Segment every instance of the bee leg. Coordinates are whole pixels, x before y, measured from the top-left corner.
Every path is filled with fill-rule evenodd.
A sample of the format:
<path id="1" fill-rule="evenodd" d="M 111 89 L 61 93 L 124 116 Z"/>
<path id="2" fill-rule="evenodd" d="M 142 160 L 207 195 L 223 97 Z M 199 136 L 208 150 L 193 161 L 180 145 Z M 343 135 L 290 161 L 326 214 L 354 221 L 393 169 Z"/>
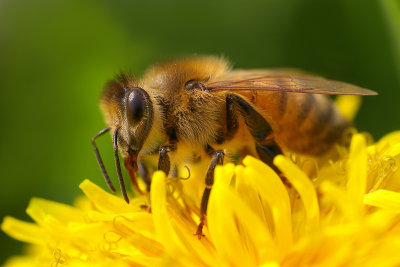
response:
<path id="1" fill-rule="evenodd" d="M 138 171 L 139 173 L 146 185 L 146 191 L 149 192 L 150 192 L 150 188 L 151 184 L 150 175 L 148 170 L 146 166 L 142 161 L 138 161 Z"/>
<path id="2" fill-rule="evenodd" d="M 280 148 L 274 141 L 270 141 L 269 144 L 264 144 L 256 143 L 256 150 L 258 155 L 263 162 L 267 164 L 279 175 L 281 175 L 281 171 L 273 164 L 273 160 L 276 155 L 281 154 L 282 154 L 282 152 Z"/>
<path id="3" fill-rule="evenodd" d="M 220 150 L 219 150 L 215 152 L 215 155 L 209 167 L 207 172 L 205 181 L 206 185 L 206 187 L 203 193 L 201 203 L 200 218 L 200 222 L 198 226 L 197 230 L 195 234 L 200 240 L 203 235 L 202 230 L 206 221 L 206 215 L 209 197 L 214 181 L 214 171 L 216 166 L 219 165 L 223 165 L 224 152 Z"/>
<path id="4" fill-rule="evenodd" d="M 102 159 L 100 155 L 100 153 L 95 142 L 97 138 L 103 135 L 111 130 L 111 127 L 106 127 L 108 128 L 103 129 L 95 135 L 92 139 L 92 143 L 96 157 L 97 160 L 104 177 L 107 184 L 109 188 L 112 192 L 115 192 L 116 191 L 112 183 L 106 170 Z"/>
<path id="5" fill-rule="evenodd" d="M 158 170 L 163 170 L 168 177 L 170 170 L 171 163 L 170 165 L 170 159 L 168 155 L 168 152 L 171 152 L 170 147 L 166 146 L 164 146 L 159 149 L 159 153 Z"/>
<path id="6" fill-rule="evenodd" d="M 226 98 L 227 118 L 228 132 L 234 130 L 237 125 L 237 117 L 236 112 L 239 111 L 239 114 L 243 117 L 244 121 L 255 141 L 256 145 L 256 150 L 261 160 L 267 164 L 272 168 L 279 174 L 280 172 L 273 164 L 273 158 L 277 155 L 282 153 L 280 148 L 273 139 L 273 132 L 272 128 L 265 118 L 261 114 L 255 110 L 253 106 L 240 96 L 235 94 L 228 94 Z"/>
<path id="7" fill-rule="evenodd" d="M 235 94 L 228 94 L 226 98 L 227 118 L 228 132 L 231 130 L 236 130 L 237 126 L 237 110 L 243 118 L 251 134 L 257 143 L 265 143 L 265 141 L 273 139 L 273 132 L 272 128 L 265 118 L 259 113 L 255 110 L 253 106 L 240 96 Z M 234 129 L 228 129 L 233 127 Z"/>
<path id="8" fill-rule="evenodd" d="M 129 199 L 126 191 L 125 184 L 123 178 L 120 162 L 118 152 L 119 149 L 118 144 L 118 138 L 119 128 L 117 128 L 114 132 L 113 136 L 114 156 L 117 173 L 120 185 L 121 191 L 126 202 L 129 204 Z"/>

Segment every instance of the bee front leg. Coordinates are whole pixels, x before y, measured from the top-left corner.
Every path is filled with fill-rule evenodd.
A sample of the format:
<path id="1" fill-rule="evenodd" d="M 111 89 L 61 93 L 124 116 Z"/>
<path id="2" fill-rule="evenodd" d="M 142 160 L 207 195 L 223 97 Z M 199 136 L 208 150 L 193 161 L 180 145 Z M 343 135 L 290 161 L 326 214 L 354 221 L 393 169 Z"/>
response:
<path id="1" fill-rule="evenodd" d="M 206 221 L 206 217 L 208 202 L 212 186 L 213 186 L 214 180 L 214 171 L 216 166 L 219 165 L 223 165 L 224 152 L 220 150 L 219 150 L 215 152 L 215 155 L 209 167 L 207 172 L 205 181 L 206 187 L 203 193 L 201 203 L 200 218 L 200 222 L 198 226 L 197 230 L 195 234 L 200 240 L 203 235 L 202 230 Z"/>
<path id="2" fill-rule="evenodd" d="M 280 174 L 280 170 L 272 164 L 275 156 L 282 153 L 281 149 L 275 142 L 272 128 L 265 118 L 246 100 L 240 96 L 235 94 L 228 94 L 226 98 L 227 120 L 228 130 L 227 128 L 228 133 L 235 131 L 234 127 L 237 127 L 237 114 L 239 113 L 242 117 L 246 125 L 254 139 L 257 153 L 260 159 L 274 169 L 274 171 Z"/>

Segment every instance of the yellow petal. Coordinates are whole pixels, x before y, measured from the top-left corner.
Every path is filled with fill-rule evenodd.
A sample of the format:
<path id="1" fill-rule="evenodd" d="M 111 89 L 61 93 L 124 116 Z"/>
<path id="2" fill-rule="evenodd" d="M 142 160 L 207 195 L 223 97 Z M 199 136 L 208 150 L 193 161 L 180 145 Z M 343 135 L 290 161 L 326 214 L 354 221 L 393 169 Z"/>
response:
<path id="1" fill-rule="evenodd" d="M 381 208 L 386 209 L 395 210 L 400 212 L 400 193 L 381 189 L 365 195 L 364 198 L 364 204 Z"/>
<path id="2" fill-rule="evenodd" d="M 287 158 L 281 155 L 279 155 L 274 158 L 274 163 L 282 172 L 289 181 L 294 187 L 300 195 L 300 197 L 304 205 L 308 222 L 310 228 L 317 227 L 319 220 L 319 208 L 317 196 L 314 186 L 309 177 Z"/>
<path id="3" fill-rule="evenodd" d="M 165 173 L 161 171 L 158 171 L 153 174 L 151 189 L 152 188 L 150 196 L 151 196 L 151 200 L 153 219 L 154 224 L 156 233 L 158 238 L 160 242 L 166 246 L 165 249 L 179 254 L 178 251 L 186 251 L 183 245 L 179 239 L 171 223 L 169 215 L 167 211 L 167 203 L 166 196 L 167 192 L 166 183 L 166 178 Z"/>
<path id="4" fill-rule="evenodd" d="M 268 166 L 259 160 L 248 156 L 243 161 L 247 168 L 244 169 L 244 175 L 250 180 L 254 187 L 268 204 L 272 213 L 273 217 L 275 232 L 275 236 L 280 253 L 284 254 L 291 246 L 293 241 L 292 234 L 291 212 L 289 196 L 286 189 L 278 175 Z"/>
<path id="5" fill-rule="evenodd" d="M 210 236 L 218 252 L 222 256 L 233 266 L 257 266 L 260 255 L 256 252 L 256 248 L 266 248 L 273 249 L 273 244 L 266 229 L 260 220 L 229 187 L 229 181 L 233 174 L 233 166 L 227 166 L 227 168 L 217 168 L 215 172 L 215 182 L 210 197 L 208 209 L 208 223 Z M 247 243 L 245 238 L 246 234 L 253 243 Z"/>
<path id="6" fill-rule="evenodd" d="M 366 141 L 362 134 L 357 134 L 353 136 L 351 143 L 348 164 L 348 171 L 347 192 L 349 197 L 349 201 L 357 205 L 361 205 L 363 200 L 364 195 L 366 191 L 367 177 L 367 164 Z"/>
<path id="7" fill-rule="evenodd" d="M 83 221 L 83 212 L 78 209 L 65 204 L 55 202 L 39 198 L 32 198 L 30 202 L 26 211 L 35 221 L 40 222 L 49 218 L 50 217 L 57 218 L 58 222 L 63 223 L 70 221 Z"/>
<path id="8" fill-rule="evenodd" d="M 120 197 L 110 194 L 106 192 L 98 186 L 86 179 L 79 186 L 80 188 L 92 203 L 101 211 L 109 213 L 123 213 L 129 211 L 129 205 Z"/>
<path id="9" fill-rule="evenodd" d="M 244 173 L 244 166 L 239 165 L 235 167 L 235 172 L 239 175 L 236 175 L 236 182 L 235 184 L 237 193 L 239 196 L 253 211 L 261 219 L 263 223 L 269 230 L 271 233 L 273 230 L 273 224 L 271 211 L 264 205 L 262 200 L 259 195 L 258 191 L 249 180 Z"/>
<path id="10" fill-rule="evenodd" d="M 356 205 L 350 201 L 347 192 L 340 187 L 336 185 L 329 181 L 324 181 L 320 187 L 321 193 L 323 193 L 322 200 L 331 202 L 335 208 L 339 209 L 343 215 L 342 219 L 353 220 L 361 216 L 360 211 L 358 209 L 359 205 Z"/>
<path id="11" fill-rule="evenodd" d="M 383 147 L 387 146 L 391 147 L 392 146 L 400 143 L 400 131 L 395 131 L 386 135 L 379 140 L 376 145 L 381 149 Z"/>
<path id="12" fill-rule="evenodd" d="M 279 267 L 280 265 L 276 262 L 268 262 L 263 264 L 259 267 Z"/>
<path id="13" fill-rule="evenodd" d="M 3 220 L 1 226 L 1 230 L 16 239 L 24 242 L 36 244 L 41 245 L 45 245 L 47 240 L 46 239 L 46 235 L 42 229 L 35 224 L 26 222 L 16 219 L 12 217 L 6 216 Z"/>

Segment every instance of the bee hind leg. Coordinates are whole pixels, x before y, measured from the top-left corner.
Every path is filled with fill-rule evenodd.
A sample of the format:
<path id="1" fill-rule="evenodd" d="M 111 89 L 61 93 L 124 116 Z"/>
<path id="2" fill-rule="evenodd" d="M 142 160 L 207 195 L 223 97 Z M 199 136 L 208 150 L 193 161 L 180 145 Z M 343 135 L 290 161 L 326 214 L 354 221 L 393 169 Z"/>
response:
<path id="1" fill-rule="evenodd" d="M 249 130 L 255 141 L 256 149 L 258 155 L 261 160 L 272 168 L 280 175 L 280 171 L 273 164 L 273 158 L 277 155 L 282 153 L 281 149 L 276 143 L 273 138 L 274 137 L 272 128 L 265 118 L 246 100 L 240 96 L 235 94 L 228 94 L 226 98 L 227 118 L 227 125 L 237 125 L 237 114 L 239 113 L 244 120 L 246 125 Z M 228 126 L 228 132 L 230 130 Z"/>
<path id="2" fill-rule="evenodd" d="M 204 236 L 202 231 L 204 226 L 206 222 L 206 217 L 208 202 L 212 186 L 213 186 L 214 180 L 214 175 L 215 167 L 218 165 L 223 165 L 223 159 L 225 155 L 224 151 L 218 150 L 216 152 L 215 150 L 215 155 L 208 169 L 205 180 L 206 188 L 205 188 L 202 196 L 200 214 L 200 222 L 197 228 L 197 230 L 195 234 L 198 238 L 199 239 Z"/>
<path id="3" fill-rule="evenodd" d="M 268 165 L 279 175 L 281 175 L 281 171 L 273 164 L 273 160 L 276 155 L 281 154 L 282 154 L 282 152 L 279 146 L 273 141 L 268 144 L 264 144 L 256 143 L 256 150 L 259 157 L 262 161 Z"/>

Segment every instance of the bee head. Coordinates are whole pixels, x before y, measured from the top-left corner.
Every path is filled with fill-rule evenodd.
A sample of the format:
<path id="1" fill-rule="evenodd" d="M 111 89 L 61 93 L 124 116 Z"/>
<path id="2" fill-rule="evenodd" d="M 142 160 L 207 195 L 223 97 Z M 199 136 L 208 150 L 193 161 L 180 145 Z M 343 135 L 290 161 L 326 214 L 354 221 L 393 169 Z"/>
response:
<path id="1" fill-rule="evenodd" d="M 154 114 L 152 101 L 148 93 L 144 89 L 140 87 L 138 81 L 129 73 L 122 73 L 113 80 L 106 84 L 101 99 L 101 108 L 107 124 L 111 127 L 119 128 L 118 143 L 120 150 L 124 157 L 133 152 L 136 156 L 138 154 L 147 138 L 152 127 Z"/>

